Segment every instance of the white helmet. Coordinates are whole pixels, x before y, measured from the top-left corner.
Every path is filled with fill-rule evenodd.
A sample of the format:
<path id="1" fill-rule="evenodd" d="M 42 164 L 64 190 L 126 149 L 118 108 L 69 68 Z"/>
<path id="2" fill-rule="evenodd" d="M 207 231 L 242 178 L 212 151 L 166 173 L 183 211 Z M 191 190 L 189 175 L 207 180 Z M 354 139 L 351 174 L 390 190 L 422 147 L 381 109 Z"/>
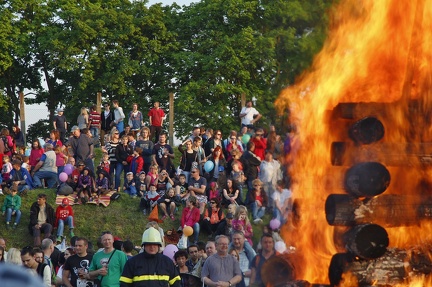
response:
<path id="1" fill-rule="evenodd" d="M 160 246 L 162 246 L 161 237 L 161 235 L 159 231 L 153 227 L 149 227 L 148 229 L 144 231 L 142 238 L 142 245 L 149 244 L 157 244 Z"/>

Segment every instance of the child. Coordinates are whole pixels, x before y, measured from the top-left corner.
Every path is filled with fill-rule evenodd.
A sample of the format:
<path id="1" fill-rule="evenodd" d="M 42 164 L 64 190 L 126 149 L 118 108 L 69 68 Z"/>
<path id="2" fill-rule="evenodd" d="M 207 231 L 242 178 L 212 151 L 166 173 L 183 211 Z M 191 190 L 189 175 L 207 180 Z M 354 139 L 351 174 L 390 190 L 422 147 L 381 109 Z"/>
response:
<path id="1" fill-rule="evenodd" d="M 108 153 L 103 153 L 102 159 L 99 166 L 100 167 L 104 170 L 109 174 L 110 172 L 110 164 L 109 157 Z"/>
<path id="2" fill-rule="evenodd" d="M 234 215 L 236 213 L 237 205 L 235 204 L 229 204 L 227 208 L 228 212 L 227 210 L 227 213 L 232 213 Z"/>
<path id="3" fill-rule="evenodd" d="M 160 199 L 160 195 L 157 193 L 157 189 L 155 185 L 153 184 L 149 186 L 149 190 L 146 196 L 142 198 L 141 199 L 140 204 L 140 208 L 142 208 L 144 215 L 147 215 L 153 208 L 153 207 L 157 205 L 157 201 Z"/>
<path id="4" fill-rule="evenodd" d="M 31 168 L 30 164 L 29 163 L 29 156 L 24 156 L 23 159 L 22 167 L 26 169 L 30 172 Z"/>
<path id="5" fill-rule="evenodd" d="M 174 188 L 170 188 L 164 196 L 158 200 L 159 206 L 164 214 L 164 215 L 161 220 L 165 220 L 169 215 L 170 219 L 175 221 L 174 212 L 178 203 L 177 202 L 174 190 Z M 168 216 L 167 208 L 168 206 L 169 208 L 170 213 Z"/>
<path id="6" fill-rule="evenodd" d="M 186 201 L 190 195 L 190 193 L 188 189 L 188 184 L 186 181 L 186 175 L 184 174 L 180 174 L 179 177 L 179 182 L 175 187 L 176 195 L 180 202 L 184 204 L 186 203 Z"/>
<path id="7" fill-rule="evenodd" d="M 90 174 L 90 169 L 87 167 L 85 167 L 82 172 L 78 179 L 77 194 L 78 198 L 80 198 L 82 203 L 85 204 L 88 200 L 91 201 L 93 200 L 92 195 L 94 183 L 94 181 L 91 175 Z"/>
<path id="8" fill-rule="evenodd" d="M 143 149 L 139 147 L 135 147 L 135 148 L 132 155 L 133 156 L 132 160 L 130 164 L 130 171 L 138 178 L 140 173 L 143 169 L 144 164 L 144 160 L 142 156 L 140 156 L 143 150 Z"/>
<path id="9" fill-rule="evenodd" d="M 57 207 L 56 212 L 56 218 L 55 225 L 53 226 L 57 227 L 57 242 L 61 242 L 62 240 L 63 235 L 64 227 L 65 224 L 69 226 L 69 228 L 71 239 L 74 235 L 74 231 L 73 233 L 74 225 L 74 213 L 72 208 L 69 203 L 69 198 L 65 198 L 62 200 L 62 204 Z"/>
<path id="10" fill-rule="evenodd" d="M 6 187 L 6 182 L 9 181 L 10 175 L 11 170 L 12 172 L 12 164 L 10 163 L 10 159 L 8 155 L 4 155 L 3 158 L 3 164 L 1 172 L 0 183 L 0 195 L 4 194 L 3 193 L 3 187 Z"/>
<path id="11" fill-rule="evenodd" d="M 56 156 L 56 164 L 58 172 L 58 176 L 61 172 L 63 172 L 65 164 L 68 159 L 68 156 L 65 155 L 63 151 L 65 151 L 64 150 L 63 146 L 57 145 L 56 145 L 54 149 Z"/>
<path id="12" fill-rule="evenodd" d="M 146 173 L 143 171 L 141 171 L 138 177 L 135 182 L 136 190 L 137 188 L 137 196 L 142 197 L 143 197 L 146 195 L 147 191 L 147 189 L 145 181 Z"/>
<path id="13" fill-rule="evenodd" d="M 11 194 L 8 194 L 5 199 L 2 209 L 2 214 L 5 215 L 6 213 L 6 229 L 10 230 L 10 226 L 11 218 L 13 215 L 17 215 L 16 216 L 15 222 L 11 228 L 16 229 L 20 221 L 21 215 L 20 206 L 21 208 L 21 198 L 18 194 L 18 192 L 16 188 L 12 188 L 11 190 Z"/>
<path id="14" fill-rule="evenodd" d="M 109 191 L 109 181 L 107 177 L 106 176 L 105 170 L 100 169 L 98 173 L 98 178 L 97 178 L 95 183 L 96 185 L 96 192 L 98 197 L 100 197 L 101 194 L 104 195 L 108 193 Z"/>
<path id="15" fill-rule="evenodd" d="M 137 196 L 137 191 L 135 185 L 134 176 L 133 172 L 128 172 L 126 175 L 126 180 L 124 183 L 124 192 L 126 192 L 132 198 L 136 198 Z"/>
<path id="16" fill-rule="evenodd" d="M 243 190 L 243 185 L 246 179 L 245 175 L 244 175 L 242 163 L 238 160 L 233 160 L 232 165 L 232 170 L 230 175 L 231 179 L 235 182 L 239 191 L 239 195 L 241 199 L 243 199 L 242 188 Z"/>
<path id="17" fill-rule="evenodd" d="M 241 205 L 237 207 L 235 215 L 232 223 L 233 227 L 233 230 L 237 230 L 243 232 L 244 235 L 247 240 L 252 247 L 253 245 L 252 239 L 253 235 L 253 229 L 248 217 L 248 211 L 246 207 L 242 205 Z"/>
<path id="18" fill-rule="evenodd" d="M 37 138 L 33 140 L 32 145 L 32 149 L 30 154 L 29 163 L 30 166 L 32 171 L 33 169 L 39 161 L 41 157 L 44 153 L 45 152 L 41 145 L 40 141 Z"/>
<path id="19" fill-rule="evenodd" d="M 215 182 L 211 182 L 210 184 L 209 197 L 210 201 L 215 198 L 219 201 L 221 200 L 220 193 L 218 189 L 217 183 Z M 211 205 L 210 206 L 211 208 Z"/>

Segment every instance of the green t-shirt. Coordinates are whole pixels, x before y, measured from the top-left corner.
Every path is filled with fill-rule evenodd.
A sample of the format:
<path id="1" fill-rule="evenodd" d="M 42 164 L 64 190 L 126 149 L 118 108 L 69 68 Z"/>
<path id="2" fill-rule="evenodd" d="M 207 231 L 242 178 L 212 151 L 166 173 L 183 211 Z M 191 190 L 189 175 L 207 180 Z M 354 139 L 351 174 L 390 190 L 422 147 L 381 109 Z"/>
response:
<path id="1" fill-rule="evenodd" d="M 127 258 L 126 254 L 123 251 L 115 250 L 109 253 L 102 251 L 95 253 L 92 259 L 89 270 L 90 271 L 98 270 L 104 266 L 106 266 L 109 259 L 108 265 L 108 274 L 105 276 L 98 276 L 98 279 L 102 281 L 101 287 L 115 287 L 120 286 L 119 280 L 123 271 L 124 265 L 126 264 Z M 110 257 L 113 252 L 115 252 L 110 260 L 109 260 Z"/>

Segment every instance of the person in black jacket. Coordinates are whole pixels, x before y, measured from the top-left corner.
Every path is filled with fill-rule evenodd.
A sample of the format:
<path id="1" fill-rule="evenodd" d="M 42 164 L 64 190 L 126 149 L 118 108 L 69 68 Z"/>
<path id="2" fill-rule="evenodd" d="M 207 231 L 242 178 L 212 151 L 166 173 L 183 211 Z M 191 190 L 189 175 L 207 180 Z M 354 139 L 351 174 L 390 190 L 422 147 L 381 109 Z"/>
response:
<path id="1" fill-rule="evenodd" d="M 101 126 L 100 130 L 101 134 L 100 133 L 101 146 L 105 146 L 104 138 L 106 134 L 110 134 L 111 129 L 114 125 L 114 112 L 110 111 L 110 104 L 105 102 L 104 106 L 104 110 L 101 114 Z"/>
<path id="2" fill-rule="evenodd" d="M 31 235 L 32 233 L 34 240 L 34 246 L 40 246 L 41 244 L 40 234 L 43 233 L 45 238 L 49 238 L 51 235 L 55 221 L 55 216 L 54 209 L 46 202 L 47 196 L 41 193 L 42 194 L 38 194 L 37 202 L 33 203 L 30 209 L 30 217 L 29 230 Z"/>
<path id="3" fill-rule="evenodd" d="M 249 204 L 248 200 L 253 189 L 253 185 L 252 183 L 258 176 L 258 167 L 260 166 L 261 162 L 261 161 L 253 152 L 255 149 L 255 144 L 251 141 L 250 140 L 247 144 L 247 151 L 243 153 L 243 154 L 240 159 L 244 169 L 244 174 L 247 178 L 247 182 L 248 192 L 246 196 L 246 200 L 245 204 Z"/>
<path id="4" fill-rule="evenodd" d="M 149 227 L 144 233 L 142 239 L 142 243 L 144 247 L 144 252 L 138 254 L 127 261 L 124 267 L 122 275 L 120 278 L 120 287 L 127 287 L 131 286 L 135 287 L 139 287 L 143 286 L 148 287 L 157 287 L 161 286 L 180 287 L 181 282 L 179 273 L 172 260 L 168 257 L 159 252 L 160 247 L 162 246 L 160 232 L 153 227 Z"/>

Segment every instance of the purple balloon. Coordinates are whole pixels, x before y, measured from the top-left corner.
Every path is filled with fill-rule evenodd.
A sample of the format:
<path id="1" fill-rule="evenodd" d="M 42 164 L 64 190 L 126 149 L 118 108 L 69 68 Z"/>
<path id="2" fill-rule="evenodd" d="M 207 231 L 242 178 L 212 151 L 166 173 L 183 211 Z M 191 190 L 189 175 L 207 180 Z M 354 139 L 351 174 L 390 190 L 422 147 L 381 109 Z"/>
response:
<path id="1" fill-rule="evenodd" d="M 62 182 L 66 182 L 68 178 L 68 175 L 64 172 L 63 172 L 59 174 L 59 180 Z"/>
<path id="2" fill-rule="evenodd" d="M 71 175 L 74 169 L 73 165 L 69 164 L 66 164 L 64 168 L 64 172 L 68 175 Z"/>
<path id="3" fill-rule="evenodd" d="M 174 254 L 178 251 L 178 247 L 176 245 L 170 244 L 168 245 L 167 245 L 163 251 L 163 254 L 168 257 L 172 260 L 174 261 Z"/>
<path id="4" fill-rule="evenodd" d="M 269 221 L 271 222 L 269 224 L 272 230 L 275 230 L 279 228 L 281 224 L 281 222 L 276 218 L 273 219 Z"/>

